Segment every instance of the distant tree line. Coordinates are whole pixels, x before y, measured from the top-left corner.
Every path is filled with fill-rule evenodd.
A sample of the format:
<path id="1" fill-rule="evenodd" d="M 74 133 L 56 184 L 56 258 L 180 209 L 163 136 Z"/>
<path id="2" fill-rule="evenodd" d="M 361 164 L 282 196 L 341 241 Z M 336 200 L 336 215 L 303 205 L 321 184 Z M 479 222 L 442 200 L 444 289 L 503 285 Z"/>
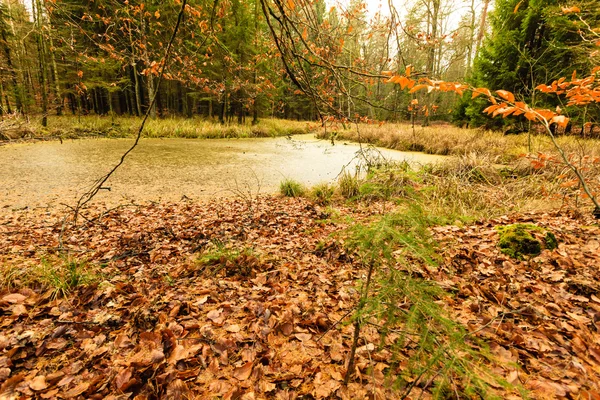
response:
<path id="1" fill-rule="evenodd" d="M 433 119 L 501 129 L 505 121 L 488 119 L 482 112 L 483 100 L 459 99 L 448 93 L 409 94 L 396 85 L 385 85 L 385 71 L 400 72 L 410 66 L 418 75 L 447 81 L 467 80 L 477 86 L 510 90 L 527 101 L 540 106 L 556 100 L 533 90 L 537 85 L 578 70 L 584 75 L 597 60 L 589 58 L 589 43 L 582 40 L 573 19 L 561 12 L 562 3 L 555 0 L 460 0 L 423 0 L 412 2 L 403 10 L 392 8 L 375 13 L 359 0 L 351 0 L 347 7 L 327 8 L 325 0 L 190 0 L 175 44 L 173 57 L 160 88 L 155 106 L 149 111 L 152 117 L 200 116 L 224 122 L 255 122 L 264 117 L 312 120 L 329 118 L 353 120 L 417 120 L 426 126 Z M 43 118 L 60 114 L 141 115 L 148 111 L 151 95 L 156 89 L 157 76 L 178 10 L 179 1 L 44 0 L 0 0 L 0 114 L 17 113 Z M 600 5 L 586 0 L 586 23 L 598 23 Z M 597 118 L 598 110 L 588 109 L 585 119 Z M 458 23 L 456 10 L 463 10 Z"/>

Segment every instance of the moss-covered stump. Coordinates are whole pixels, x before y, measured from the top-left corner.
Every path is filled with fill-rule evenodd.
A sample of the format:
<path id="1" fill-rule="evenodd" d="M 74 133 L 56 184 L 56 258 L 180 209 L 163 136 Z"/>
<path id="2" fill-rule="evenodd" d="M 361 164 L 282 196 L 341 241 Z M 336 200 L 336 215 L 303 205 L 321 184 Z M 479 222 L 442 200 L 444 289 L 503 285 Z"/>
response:
<path id="1" fill-rule="evenodd" d="M 543 249 L 553 249 L 557 247 L 558 243 L 556 237 L 552 232 L 533 224 L 512 224 L 514 225 L 500 226 L 496 227 L 500 237 L 498 245 L 503 253 L 513 258 L 522 259 L 539 255 Z"/>

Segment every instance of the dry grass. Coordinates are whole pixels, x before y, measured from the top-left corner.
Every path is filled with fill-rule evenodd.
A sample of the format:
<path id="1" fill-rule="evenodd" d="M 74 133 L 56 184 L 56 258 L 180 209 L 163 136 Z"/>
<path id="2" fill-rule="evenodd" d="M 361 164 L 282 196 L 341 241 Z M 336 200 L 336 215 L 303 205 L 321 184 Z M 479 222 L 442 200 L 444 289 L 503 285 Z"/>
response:
<path id="1" fill-rule="evenodd" d="M 216 121 L 199 118 L 166 118 L 162 119 L 147 120 L 144 131 L 144 137 L 159 138 L 239 138 L 272 137 L 309 133 L 311 129 L 308 122 L 282 120 L 278 119 L 264 119 L 254 126 L 250 122 L 240 125 L 236 123 L 228 124 L 221 124 Z M 117 137 L 129 137 L 136 134 L 142 119 L 138 117 L 80 116 L 49 116 L 47 128 L 42 127 L 37 119 L 14 121 L 16 128 L 12 139 L 25 138 L 33 138 L 42 139 L 55 137 L 72 138 L 94 136 Z"/>
<path id="2" fill-rule="evenodd" d="M 422 151 L 426 153 L 444 155 L 465 155 L 474 154 L 478 156 L 484 155 L 489 158 L 495 163 L 503 163 L 515 160 L 522 154 L 529 153 L 529 140 L 531 140 L 531 153 L 539 152 L 552 154 L 556 152 L 549 137 L 545 135 L 538 134 L 506 135 L 499 132 L 486 131 L 479 129 L 466 129 L 455 127 L 451 125 L 439 125 L 428 127 L 415 126 L 414 133 L 410 124 L 395 124 L 389 123 L 381 126 L 362 124 L 345 130 L 341 129 L 337 130 L 337 139 L 365 142 L 388 148 L 405 151 Z M 567 153 L 584 154 L 591 156 L 600 156 L 600 141 L 592 139 L 582 139 L 575 136 L 562 136 L 557 139 L 559 144 Z M 320 132 L 320 136 L 325 136 L 324 132 Z"/>
<path id="3" fill-rule="evenodd" d="M 451 219 L 477 219 L 495 217 L 509 213 L 553 209 L 563 205 L 564 191 L 554 171 L 535 170 L 524 160 L 517 161 L 508 167 L 496 165 L 484 156 L 476 156 L 474 153 L 452 159 L 443 164 L 437 165 L 421 173 L 425 189 L 421 191 L 425 205 L 433 214 L 447 217 Z"/>

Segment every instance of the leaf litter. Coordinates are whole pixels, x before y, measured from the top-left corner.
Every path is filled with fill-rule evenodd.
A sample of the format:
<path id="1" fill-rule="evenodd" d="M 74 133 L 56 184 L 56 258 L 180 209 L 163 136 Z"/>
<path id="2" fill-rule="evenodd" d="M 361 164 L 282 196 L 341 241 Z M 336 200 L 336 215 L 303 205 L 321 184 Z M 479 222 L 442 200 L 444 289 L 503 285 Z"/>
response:
<path id="1" fill-rule="evenodd" d="M 343 382 L 353 327 L 346 322 L 358 299 L 356 281 L 365 273 L 343 247 L 343 236 L 332 236 L 358 221 L 369 221 L 375 210 L 387 207 L 338 206 L 336 219 L 328 218 L 327 211 L 306 200 L 266 197 L 252 203 L 236 200 L 215 201 L 205 204 L 154 204 L 93 211 L 82 226 L 62 231 L 62 214 L 56 210 L 19 211 L 0 217 L 0 267 L 16 267 L 22 272 L 0 288 L 0 399 L 35 398 L 149 399 L 156 398 L 292 399 L 299 398 L 398 398 L 385 384 L 390 352 L 378 345 L 376 331 L 365 329 L 357 354 L 357 373 L 347 388 Z M 485 339 L 497 360 L 489 368 L 509 382 L 527 388 L 533 398 L 600 398 L 600 229 L 589 222 L 562 213 L 507 216 L 463 227 L 449 226 L 432 228 L 444 258 L 439 267 L 418 269 L 423 278 L 433 280 L 454 296 L 446 297 L 446 310 L 476 336 Z M 49 288 L 36 282 L 25 285 L 24 271 L 38 266 L 46 259 L 56 256 L 61 248 L 94 268 L 96 278 L 63 296 L 52 296 Z M 531 222 L 553 231 L 559 241 L 558 248 L 524 261 L 511 259 L 498 250 L 496 226 Z M 201 255 L 213 252 L 224 268 L 214 269 L 199 264 Z M 519 398 L 519 391 L 495 387 L 501 397 Z"/>

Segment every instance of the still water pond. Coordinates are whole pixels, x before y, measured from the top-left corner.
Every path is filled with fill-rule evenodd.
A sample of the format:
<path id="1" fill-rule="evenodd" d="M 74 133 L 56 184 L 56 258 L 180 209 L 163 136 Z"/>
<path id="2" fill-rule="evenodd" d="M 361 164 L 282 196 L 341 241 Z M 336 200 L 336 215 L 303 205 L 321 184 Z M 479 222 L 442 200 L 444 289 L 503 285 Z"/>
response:
<path id="1" fill-rule="evenodd" d="M 143 139 L 126 161 L 107 183 L 111 190 L 100 191 L 95 201 L 116 204 L 130 201 L 165 200 L 179 200 L 184 196 L 192 199 L 234 196 L 240 193 L 256 195 L 275 192 L 283 179 L 290 178 L 308 185 L 324 182 L 333 182 L 343 167 L 352 168 L 356 163 L 357 144 L 337 142 L 333 147 L 329 141 L 318 140 L 309 134 L 285 138 L 237 139 Z M 125 150 L 133 143 L 129 139 L 84 139 L 64 142 L 45 142 L 0 146 L 0 210 L 51 205 L 62 203 L 72 204 L 93 182 L 116 164 Z M 394 160 L 407 160 L 414 163 L 433 163 L 444 157 L 416 153 L 379 149 L 386 158 Z"/>

